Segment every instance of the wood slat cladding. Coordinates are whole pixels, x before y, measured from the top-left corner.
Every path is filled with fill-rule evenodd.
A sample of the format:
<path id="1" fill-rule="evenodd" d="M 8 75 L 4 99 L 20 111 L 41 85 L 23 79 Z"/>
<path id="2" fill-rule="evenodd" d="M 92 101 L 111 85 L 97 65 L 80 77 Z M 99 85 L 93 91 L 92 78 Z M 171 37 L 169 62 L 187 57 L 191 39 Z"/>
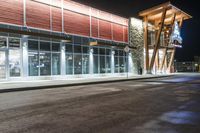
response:
<path id="1" fill-rule="evenodd" d="M 99 38 L 108 39 L 112 40 L 110 39 L 112 39 L 111 24 L 112 23 L 103 20 L 99 20 Z"/>
<path id="2" fill-rule="evenodd" d="M 26 13 L 27 26 L 28 26 L 36 28 L 40 28 L 50 30 L 50 6 L 48 5 L 43 4 L 38 2 L 30 1 L 32 0 L 27 0 L 26 3 Z"/>
<path id="3" fill-rule="evenodd" d="M 92 29 L 92 37 L 98 37 L 98 19 L 92 17 L 92 22 L 91 20 L 92 25 L 90 26 L 92 26 L 91 31 Z"/>
<path id="4" fill-rule="evenodd" d="M 90 36 L 90 20 L 89 16 L 84 15 L 75 13 L 67 10 L 64 10 L 64 29 L 66 33 L 79 34 L 79 35 Z"/>
<path id="5" fill-rule="evenodd" d="M 52 14 L 51 12 L 52 16 L 52 29 L 53 31 L 57 31 L 61 32 L 62 30 L 62 12 L 61 8 L 53 7 L 51 7 L 51 10 Z"/>
<path id="6" fill-rule="evenodd" d="M 124 42 L 129 42 L 129 41 L 128 38 L 129 40 L 128 33 L 129 35 L 128 31 L 129 33 L 128 28 L 127 26 L 124 26 Z"/>
<path id="7" fill-rule="evenodd" d="M 0 23 L 3 22 L 3 23 L 7 23 L 19 25 L 23 25 L 23 0 L 0 0 Z"/>
<path id="8" fill-rule="evenodd" d="M 114 24 L 113 25 L 113 40 L 118 41 L 125 41 L 123 39 L 124 35 L 123 30 L 123 26 L 122 25 Z"/>
<path id="9" fill-rule="evenodd" d="M 89 38 L 91 32 L 91 37 L 102 39 L 106 39 L 123 42 L 123 41 L 128 42 L 128 19 L 124 18 L 96 9 L 68 0 L 63 0 L 64 16 L 63 24 L 65 33 L 80 35 L 88 36 Z M 23 0 L 0 0 L 0 23 L 7 23 L 11 24 L 24 25 L 24 20 L 26 20 L 26 26 L 41 29 L 50 30 L 58 32 L 62 32 L 62 0 L 26 0 L 25 8 L 26 14 L 26 19 L 24 19 L 23 6 Z M 90 22 L 90 14 L 91 16 L 91 25 Z"/>
<path id="10" fill-rule="evenodd" d="M 63 0 L 63 4 L 64 8 L 65 9 L 75 12 L 80 13 L 85 15 L 89 15 L 90 14 L 89 11 L 89 7 L 85 5 L 81 4 L 78 3 L 70 0 Z"/>

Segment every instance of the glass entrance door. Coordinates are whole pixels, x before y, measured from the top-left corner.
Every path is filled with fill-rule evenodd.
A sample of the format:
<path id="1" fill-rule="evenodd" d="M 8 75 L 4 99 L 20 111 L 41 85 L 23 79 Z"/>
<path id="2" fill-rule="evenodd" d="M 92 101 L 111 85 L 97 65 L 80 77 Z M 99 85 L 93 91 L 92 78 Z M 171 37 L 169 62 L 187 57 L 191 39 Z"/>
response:
<path id="1" fill-rule="evenodd" d="M 5 51 L 1 51 L 0 49 L 0 80 L 5 79 L 6 79 L 6 52 Z"/>

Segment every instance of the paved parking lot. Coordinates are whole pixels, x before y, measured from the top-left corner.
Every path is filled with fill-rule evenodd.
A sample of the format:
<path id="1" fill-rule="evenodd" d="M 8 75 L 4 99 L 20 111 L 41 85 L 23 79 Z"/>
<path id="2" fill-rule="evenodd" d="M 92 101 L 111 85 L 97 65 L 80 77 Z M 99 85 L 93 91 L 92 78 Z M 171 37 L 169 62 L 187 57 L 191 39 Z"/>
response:
<path id="1" fill-rule="evenodd" d="M 0 132 L 3 133 L 70 133 L 196 133 L 200 132 L 200 74 L 185 74 L 166 78 L 153 79 L 134 81 L 128 81 L 113 83 L 67 87 L 46 89 L 44 90 L 35 90 L 15 92 L 3 93 L 0 94 Z"/>

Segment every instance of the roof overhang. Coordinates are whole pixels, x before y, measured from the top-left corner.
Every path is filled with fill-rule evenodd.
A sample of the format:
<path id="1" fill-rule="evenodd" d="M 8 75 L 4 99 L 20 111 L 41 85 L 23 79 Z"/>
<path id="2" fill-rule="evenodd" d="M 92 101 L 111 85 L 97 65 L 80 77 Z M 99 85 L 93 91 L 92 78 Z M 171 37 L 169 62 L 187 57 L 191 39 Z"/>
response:
<path id="1" fill-rule="evenodd" d="M 174 14 L 176 14 L 176 21 L 180 21 L 181 19 L 186 20 L 191 18 L 193 17 L 180 9 L 171 4 L 171 2 L 167 2 L 162 4 L 161 4 L 157 6 L 155 6 L 153 7 L 140 12 L 139 11 L 139 16 L 142 17 L 147 17 L 148 21 L 149 22 L 153 22 L 158 21 L 162 18 L 162 14 L 165 9 L 167 10 L 166 14 L 165 23 L 166 23 L 170 22 L 172 17 L 173 17 Z"/>

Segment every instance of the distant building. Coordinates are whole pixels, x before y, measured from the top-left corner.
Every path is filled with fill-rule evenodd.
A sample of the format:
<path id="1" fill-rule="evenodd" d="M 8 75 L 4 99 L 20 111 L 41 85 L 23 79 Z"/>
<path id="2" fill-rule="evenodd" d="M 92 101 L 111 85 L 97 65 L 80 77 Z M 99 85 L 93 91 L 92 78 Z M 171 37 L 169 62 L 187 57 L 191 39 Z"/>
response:
<path id="1" fill-rule="evenodd" d="M 195 56 L 194 59 L 194 61 L 179 62 L 175 62 L 175 71 L 178 72 L 200 72 L 200 56 Z"/>

